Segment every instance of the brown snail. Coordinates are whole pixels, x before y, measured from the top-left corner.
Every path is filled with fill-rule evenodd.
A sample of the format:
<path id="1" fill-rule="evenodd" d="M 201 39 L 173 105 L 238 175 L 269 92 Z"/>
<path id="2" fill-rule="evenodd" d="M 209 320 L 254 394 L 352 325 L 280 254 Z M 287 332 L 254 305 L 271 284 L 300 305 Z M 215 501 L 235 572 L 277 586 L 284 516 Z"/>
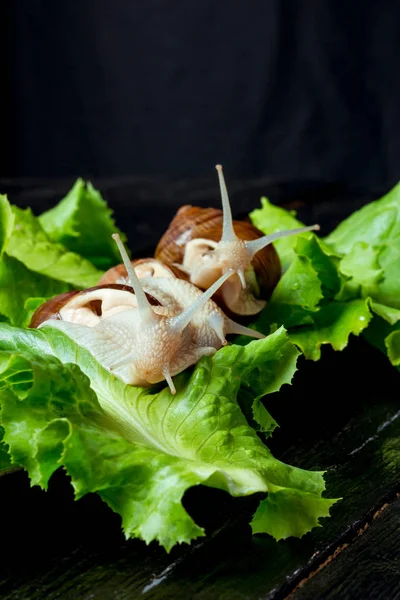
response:
<path id="1" fill-rule="evenodd" d="M 99 362 L 128 384 L 146 386 L 166 380 L 172 393 L 176 392 L 172 377 L 195 363 L 203 356 L 212 354 L 226 343 L 225 335 L 229 333 L 243 333 L 259 338 L 265 336 L 232 322 L 210 298 L 233 274 L 228 270 L 204 293 L 189 283 L 175 278 L 161 277 L 145 278 L 140 281 L 117 233 L 114 237 L 118 245 L 129 280 L 129 286 L 114 284 L 104 284 L 83 292 L 69 293 L 63 298 L 58 297 L 47 303 L 48 318 L 44 319 L 46 305 L 38 309 L 32 320 L 33 326 L 58 328 L 63 331 L 91 353 Z M 182 294 L 181 298 L 176 292 L 177 288 Z M 148 296 L 147 289 L 152 290 Z"/>
<path id="2" fill-rule="evenodd" d="M 179 269 L 187 280 L 203 289 L 207 289 L 223 274 L 230 270 L 235 274 L 220 287 L 219 298 L 230 313 L 237 315 L 255 315 L 263 309 L 281 275 L 281 268 L 279 258 L 272 244 L 276 239 L 319 229 L 319 225 L 314 225 L 265 235 L 250 223 L 232 220 L 230 204 L 221 166 L 217 165 L 222 201 L 222 211 L 215 209 L 206 209 L 190 206 L 181 207 L 155 250 L 155 257 L 172 268 Z"/>
<path id="3" fill-rule="evenodd" d="M 157 259 L 151 258 L 132 260 L 132 266 L 141 283 L 144 290 L 149 296 L 157 299 L 160 303 L 176 310 L 183 310 L 189 307 L 195 300 L 201 296 L 201 290 L 186 280 L 179 279 L 169 267 Z M 223 343 L 227 334 L 241 334 L 256 338 L 265 337 L 256 331 L 243 326 L 226 316 L 214 301 L 210 301 L 192 319 L 197 332 L 201 332 L 201 344 L 207 341 L 213 345 L 217 344 L 215 336 Z M 108 270 L 99 281 L 99 284 L 110 282 L 128 285 L 129 281 L 125 264 L 121 264 Z"/>

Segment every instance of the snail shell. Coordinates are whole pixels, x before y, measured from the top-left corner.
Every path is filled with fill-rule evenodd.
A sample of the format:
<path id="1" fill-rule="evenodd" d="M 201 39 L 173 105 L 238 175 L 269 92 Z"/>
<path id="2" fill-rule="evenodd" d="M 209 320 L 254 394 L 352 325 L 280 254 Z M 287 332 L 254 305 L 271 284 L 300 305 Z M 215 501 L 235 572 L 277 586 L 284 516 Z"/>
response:
<path id="1" fill-rule="evenodd" d="M 101 319 L 128 308 L 137 307 L 136 297 L 131 287 L 127 285 L 115 284 L 107 284 L 92 287 L 82 291 L 75 290 L 58 295 L 41 305 L 33 315 L 29 327 L 37 328 L 45 322 L 51 320 L 62 320 L 83 325 L 92 326 L 96 325 Z M 157 306 L 161 303 L 148 293 L 147 298 L 152 305 Z"/>
<path id="2" fill-rule="evenodd" d="M 186 259 L 189 263 L 191 258 L 187 256 L 188 243 L 197 240 L 196 244 L 191 247 L 194 251 L 205 252 L 216 247 L 222 236 L 223 216 L 222 209 L 204 208 L 186 205 L 179 209 L 157 246 L 155 253 L 155 258 L 177 271 L 177 265 L 184 265 Z M 233 315 L 248 315 L 257 314 L 265 306 L 265 302 L 271 295 L 281 276 L 281 266 L 279 258 L 274 246 L 270 244 L 257 253 L 251 261 L 251 270 L 247 275 L 252 294 L 259 302 L 251 302 L 250 298 L 245 302 L 231 302 L 221 292 L 215 295 L 216 302 L 227 312 Z M 233 225 L 235 234 L 240 240 L 251 241 L 264 237 L 264 234 L 249 222 L 234 220 Z M 180 270 L 179 277 L 190 281 L 190 275 Z M 224 285 L 226 291 L 231 282 L 227 281 Z"/>

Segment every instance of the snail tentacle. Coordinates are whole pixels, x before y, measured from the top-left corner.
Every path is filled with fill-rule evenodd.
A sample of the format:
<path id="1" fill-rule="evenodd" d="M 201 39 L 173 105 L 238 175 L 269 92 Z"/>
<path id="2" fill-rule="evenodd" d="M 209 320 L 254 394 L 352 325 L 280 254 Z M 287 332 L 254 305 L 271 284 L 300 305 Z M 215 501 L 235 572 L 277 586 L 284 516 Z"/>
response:
<path id="1" fill-rule="evenodd" d="M 258 239 L 250 241 L 245 241 L 244 245 L 247 251 L 249 261 L 261 250 L 270 244 L 279 239 L 312 231 L 318 231 L 321 227 L 317 224 L 314 225 L 288 230 L 276 232 L 262 237 Z"/>
<path id="2" fill-rule="evenodd" d="M 228 194 L 224 177 L 222 167 L 219 163 L 216 168 L 218 175 L 220 187 L 222 204 L 223 210 L 223 222 L 221 242 L 233 242 L 238 240 L 234 230 L 233 223 L 231 208 Z"/>
<path id="3" fill-rule="evenodd" d="M 231 334 L 244 335 L 258 339 L 263 339 L 267 336 L 257 331 L 242 325 L 230 319 L 227 319 L 226 333 Z"/>
<path id="4" fill-rule="evenodd" d="M 225 322 L 224 317 L 220 314 L 215 312 L 208 317 L 207 322 L 209 326 L 216 334 L 221 342 L 222 345 L 226 345 L 227 341 L 225 337 L 226 333 L 224 330 Z"/>
<path id="5" fill-rule="evenodd" d="M 232 270 L 230 270 L 223 275 L 198 298 L 197 298 L 193 304 L 178 315 L 169 319 L 169 327 L 173 330 L 181 332 L 190 322 L 196 314 L 232 274 Z"/>
<path id="6" fill-rule="evenodd" d="M 158 319 L 152 308 L 152 307 L 147 298 L 134 269 L 123 244 L 118 233 L 112 234 L 112 237 L 116 243 L 120 252 L 129 280 L 130 285 L 134 290 L 138 305 L 139 313 L 144 322 L 158 321 Z"/>
<path id="7" fill-rule="evenodd" d="M 234 230 L 232 214 L 229 197 L 223 173 L 222 165 L 218 164 L 216 168 L 218 175 L 221 196 L 223 216 L 222 234 L 221 238 L 214 251 L 216 258 L 221 264 L 222 272 L 225 273 L 229 270 L 238 275 L 242 288 L 246 288 L 245 271 L 249 264 L 251 259 L 247 259 L 247 254 L 244 242 L 238 238 Z"/>
<path id="8" fill-rule="evenodd" d="M 172 378 L 169 369 L 170 368 L 166 366 L 162 369 L 162 373 L 170 389 L 171 393 L 175 395 L 176 393 L 176 389 Z"/>

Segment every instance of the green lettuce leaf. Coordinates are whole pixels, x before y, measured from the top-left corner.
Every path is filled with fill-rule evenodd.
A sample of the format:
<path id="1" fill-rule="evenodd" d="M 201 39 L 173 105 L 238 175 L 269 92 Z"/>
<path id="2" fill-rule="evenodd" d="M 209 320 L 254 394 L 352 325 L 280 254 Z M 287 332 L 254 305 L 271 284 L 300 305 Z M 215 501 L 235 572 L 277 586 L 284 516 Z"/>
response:
<path id="1" fill-rule="evenodd" d="M 282 324 L 287 328 L 291 341 L 298 346 L 307 358 L 317 360 L 321 357 L 321 345 L 329 344 L 336 350 L 341 350 L 347 346 L 350 335 L 365 334 L 374 312 L 393 326 L 400 321 L 400 183 L 382 199 L 367 205 L 344 221 L 324 240 L 310 233 L 279 241 L 285 243 L 282 247 L 276 246 L 286 268 L 265 309 L 251 326 L 265 334 Z M 254 211 L 251 216 L 253 223 L 265 233 L 300 226 L 300 222 L 290 213 L 281 208 L 271 205 L 265 198 L 261 209 Z M 388 332 L 386 326 L 380 335 L 384 350 L 393 363 L 397 365 L 398 332 Z M 383 326 L 383 321 L 374 319 L 374 327 Z"/>
<path id="2" fill-rule="evenodd" d="M 10 205 L 5 195 L 0 195 L 0 256 L 3 252 L 11 235 L 14 225 L 14 216 Z"/>
<path id="3" fill-rule="evenodd" d="M 293 328 L 301 325 L 313 323 L 313 311 L 317 310 L 319 302 L 322 298 L 322 285 L 317 273 L 314 269 L 309 258 L 297 256 L 279 281 L 266 307 L 252 325 L 260 332 L 267 334 L 276 326 L 284 325 L 290 334 Z"/>
<path id="4" fill-rule="evenodd" d="M 390 361 L 396 366 L 400 364 L 399 345 L 399 334 L 396 324 L 400 323 L 400 183 L 382 198 L 365 206 L 345 220 L 326 238 L 325 242 L 336 253 L 342 256 L 338 269 L 345 279 L 340 294 L 342 298 L 361 298 L 368 299 L 371 310 L 377 315 L 372 321 L 370 327 L 364 331 L 365 338 L 387 355 Z"/>
<path id="5" fill-rule="evenodd" d="M 11 458 L 9 454 L 9 449 L 7 445 L 3 442 L 4 430 L 0 425 L 0 476 L 8 472 L 14 468 L 11 462 Z"/>
<path id="6" fill-rule="evenodd" d="M 362 297 L 371 297 L 375 295 L 379 295 L 379 284 L 383 277 L 383 272 L 378 259 L 378 252 L 371 246 L 363 242 L 359 242 L 354 245 L 352 249 L 348 254 L 344 256 L 340 263 L 340 270 L 343 275 L 348 278 L 351 282 L 346 282 L 346 285 L 351 285 L 352 293 Z"/>
<path id="7" fill-rule="evenodd" d="M 330 345 L 335 350 L 343 350 L 348 344 L 350 335 L 358 335 L 366 329 L 372 317 L 368 299 L 356 299 L 345 302 L 332 300 L 313 309 L 313 302 L 306 304 L 307 294 L 303 300 L 304 305 L 297 304 L 292 306 L 289 301 L 292 286 L 285 283 L 285 274 L 277 288 L 279 295 L 272 295 L 270 303 L 254 323 L 253 327 L 262 332 L 266 333 L 278 325 L 282 324 L 287 327 L 290 340 L 300 349 L 306 358 L 315 361 L 321 359 L 321 345 Z M 318 279 L 310 264 L 304 263 L 308 270 L 310 282 L 314 277 Z M 292 264 L 287 273 L 297 264 L 296 259 Z M 285 295 L 287 299 L 287 303 L 280 301 Z M 315 289 L 319 289 L 316 282 Z M 313 298 L 311 293 L 308 298 Z M 305 291 L 308 286 L 304 286 Z"/>
<path id="8" fill-rule="evenodd" d="M 85 183 L 82 179 L 78 179 L 74 186 L 64 198 L 53 208 L 43 213 L 39 218 L 40 225 L 52 241 L 62 244 L 71 251 L 84 257 L 100 269 L 105 270 L 121 261 L 117 246 L 110 236 L 118 231 L 122 240 L 126 242 L 126 237 L 116 226 L 110 209 L 100 193 L 94 188 L 90 182 Z"/>
<path id="9" fill-rule="evenodd" d="M 241 382 L 239 392 L 239 404 L 251 425 L 267 435 L 271 435 L 277 424 L 266 409 L 262 401 L 263 396 L 279 391 L 283 384 L 291 384 L 293 376 L 296 370 L 297 359 L 300 353 L 290 341 L 285 330 L 281 327 L 268 337 L 268 341 L 261 344 L 252 342 L 242 348 L 238 346 L 230 346 L 230 351 L 232 355 L 235 347 L 237 356 L 237 367 L 240 371 Z"/>
<path id="10" fill-rule="evenodd" d="M 323 240 L 313 233 L 308 232 L 303 234 L 277 240 L 274 244 L 284 268 L 284 273 L 293 288 L 294 299 L 289 302 L 293 305 L 297 304 L 301 305 L 316 306 L 321 298 L 326 295 L 334 295 L 340 288 L 340 278 L 337 267 L 338 261 L 336 254 Z M 261 198 L 262 207 L 253 211 L 250 215 L 253 224 L 266 234 L 278 231 L 282 231 L 304 226 L 302 222 L 295 218 L 295 211 L 288 211 L 281 207 L 276 206 L 270 203 L 267 198 Z M 304 257 L 309 260 L 293 266 L 290 275 L 286 274 L 287 269 L 300 257 Z M 308 261 L 312 268 L 308 274 L 305 265 Z M 296 298 L 300 293 L 302 297 L 298 303 Z M 299 280 L 295 280 L 297 271 L 299 272 Z M 304 282 L 308 290 L 302 289 Z M 310 292 L 310 298 L 304 297 Z M 318 289 L 315 292 L 314 286 Z"/>
<path id="11" fill-rule="evenodd" d="M 254 393 L 249 389 L 242 386 L 239 390 L 237 399 L 240 407 L 249 424 L 256 430 L 262 432 L 265 438 L 270 437 L 275 429 L 278 427 L 278 424 L 268 411 L 261 400 L 258 398 L 254 398 Z"/>
<path id="12" fill-rule="evenodd" d="M 319 360 L 321 356 L 321 345 L 330 344 L 335 350 L 342 350 L 347 346 L 350 335 L 359 335 L 369 324 L 371 317 L 368 299 L 360 299 L 358 293 L 348 294 L 342 300 L 343 289 L 347 280 L 339 270 L 340 259 L 335 252 L 314 234 L 307 233 L 298 238 L 293 249 L 293 260 L 279 281 L 266 307 L 254 322 L 252 327 L 266 334 L 278 326 L 283 325 L 288 331 L 290 339 L 303 353 L 307 359 Z"/>
<path id="13" fill-rule="evenodd" d="M 369 309 L 369 301 L 366 299 L 357 299 L 347 302 L 336 302 L 334 301 L 323 307 L 313 316 L 313 325 L 308 325 L 294 329 L 290 333 L 290 338 L 293 343 L 300 348 L 306 358 L 316 361 L 320 359 L 321 355 L 321 345 L 329 344 L 335 350 L 342 351 L 348 344 L 350 335 L 358 335 L 366 329 L 371 321 L 372 315 Z"/>
<path id="14" fill-rule="evenodd" d="M 325 242 L 341 255 L 345 255 L 351 252 L 356 243 L 363 242 L 374 247 L 378 246 L 400 236 L 400 182 L 386 195 L 382 198 L 366 205 L 341 222 L 335 230 L 325 238 Z"/>
<path id="15" fill-rule="evenodd" d="M 372 321 L 370 327 L 363 333 L 368 342 L 385 354 L 393 365 L 400 369 L 400 321 L 393 324 L 388 323 L 386 319 L 378 316 L 375 316 Z"/>
<path id="16" fill-rule="evenodd" d="M 29 270 L 24 264 L 7 254 L 15 223 L 15 215 L 6 197 L 0 195 L 0 321 L 6 320 L 15 325 L 28 325 L 35 308 L 29 302 L 31 297 L 39 297 L 43 300 L 68 290 L 69 286 L 64 283 L 39 274 Z"/>
<path id="17" fill-rule="evenodd" d="M 400 330 L 397 328 L 390 333 L 385 339 L 385 344 L 387 351 L 388 357 L 391 363 L 395 366 L 400 366 Z"/>
<path id="18" fill-rule="evenodd" d="M 70 286 L 67 284 L 34 272 L 25 267 L 23 263 L 5 254 L 0 257 L 0 313 L 11 323 L 19 326 L 24 325 L 28 325 L 33 314 L 38 306 L 51 297 L 69 290 Z M 40 298 L 39 302 L 33 303 L 32 298 Z"/>
<path id="19" fill-rule="evenodd" d="M 270 234 L 275 232 L 297 228 L 304 225 L 295 218 L 295 211 L 290 211 L 272 204 L 265 196 L 261 200 L 261 208 L 253 210 L 249 215 L 252 222 L 257 228 L 265 234 Z M 295 248 L 297 241 L 297 237 L 288 237 L 277 240 L 274 244 L 282 264 L 283 270 L 286 270 L 295 257 Z"/>
<path id="20" fill-rule="evenodd" d="M 23 210 L 11 205 L 5 196 L 0 196 L 0 321 L 6 320 L 15 325 L 28 325 L 33 313 L 39 305 L 48 299 L 73 288 L 85 288 L 96 285 L 102 274 L 92 263 L 81 255 L 69 250 L 57 241 L 64 236 L 66 241 L 75 240 L 77 250 L 85 252 L 106 268 L 118 260 L 118 251 L 110 236 L 116 229 L 105 203 L 91 185 L 84 186 L 82 182 L 78 182 L 68 196 L 57 206 L 37 219 L 29 209 Z M 42 228 L 41 219 L 45 223 L 47 230 L 53 234 L 53 241 Z M 86 226 L 88 231 L 86 237 L 83 232 Z"/>
<path id="21" fill-rule="evenodd" d="M 339 293 L 343 283 L 343 278 L 339 271 L 339 258 L 323 240 L 314 234 L 304 234 L 297 238 L 297 242 L 295 248 L 296 254 L 303 257 L 307 257 L 310 261 L 313 269 L 317 274 L 321 288 L 321 293 L 325 303 L 333 299 Z"/>
<path id="22" fill-rule="evenodd" d="M 328 516 L 330 507 L 335 501 L 321 497 L 325 487 L 322 472 L 311 472 L 286 465 L 275 459 L 253 429 L 247 423 L 236 400 L 242 379 L 247 392 L 254 378 L 254 396 L 267 389 L 275 390 L 280 387 L 277 374 L 262 368 L 264 354 L 267 360 L 283 335 L 282 329 L 266 339 L 253 342 L 246 347 L 229 346 L 200 361 L 193 370 L 187 370 L 175 378 L 177 394 L 172 396 L 167 387 L 144 389 L 127 386 L 100 366 L 92 356 L 60 331 L 50 327 L 43 330 L 19 330 L 3 324 L 0 328 L 0 382 L 1 420 L 12 461 L 26 468 L 33 483 L 45 488 L 52 473 L 63 464 L 70 477 L 77 499 L 88 492 L 97 492 L 112 509 L 120 514 L 126 537 L 138 537 L 148 542 L 158 540 L 168 551 L 175 543 L 188 542 L 204 533 L 182 506 L 182 496 L 188 488 L 201 484 L 225 490 L 235 497 L 263 491 L 269 493 L 255 514 L 252 525 L 254 531 L 268 533 L 278 539 L 292 535 L 301 536 L 319 524 L 319 517 Z M 290 378 L 295 356 L 288 354 L 288 365 L 281 368 L 282 383 Z"/>
<path id="23" fill-rule="evenodd" d="M 392 325 L 400 321 L 400 310 L 392 307 L 389 307 L 373 301 L 370 302 L 373 311 L 376 315 L 380 316 L 390 324 Z"/>
<path id="24" fill-rule="evenodd" d="M 66 250 L 61 244 L 53 243 L 42 228 L 38 220 L 32 213 L 30 209 L 23 210 L 14 206 L 12 208 L 15 221 L 13 230 L 6 247 L 6 254 L 22 262 L 30 270 L 53 279 L 71 284 L 77 287 L 85 288 L 95 285 L 103 273 L 96 268 L 90 262 L 79 255 Z"/>
<path id="25" fill-rule="evenodd" d="M 316 310 L 323 297 L 322 288 L 322 283 L 317 271 L 314 269 L 312 260 L 308 256 L 297 255 L 278 283 L 269 302 L 273 306 L 291 306 L 300 307 L 309 311 Z"/>
<path id="26" fill-rule="evenodd" d="M 347 287 L 351 288 L 353 294 L 357 294 L 362 297 L 370 297 L 373 301 L 372 308 L 379 304 L 379 314 L 391 322 L 400 317 L 400 184 L 398 184 L 384 197 L 363 207 L 341 223 L 324 241 L 336 252 L 343 257 L 339 266 L 340 271 L 347 279 Z"/>

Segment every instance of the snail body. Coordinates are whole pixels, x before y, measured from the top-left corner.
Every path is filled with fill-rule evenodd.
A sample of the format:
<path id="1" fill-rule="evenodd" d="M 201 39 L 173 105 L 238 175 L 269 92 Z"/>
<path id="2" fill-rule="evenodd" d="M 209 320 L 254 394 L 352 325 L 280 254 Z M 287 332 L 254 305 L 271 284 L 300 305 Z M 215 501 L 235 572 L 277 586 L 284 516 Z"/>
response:
<path id="1" fill-rule="evenodd" d="M 262 310 L 280 278 L 281 270 L 279 258 L 272 244 L 277 239 L 318 229 L 318 225 L 273 233 L 266 236 L 251 224 L 246 222 L 233 221 L 230 204 L 221 166 L 217 165 L 222 201 L 222 211 L 185 206 L 180 209 L 156 248 L 155 257 L 172 268 L 179 269 L 184 277 L 193 284 L 203 289 L 207 289 L 223 274 L 230 270 L 234 271 L 232 277 L 222 285 L 217 298 L 224 307 L 233 315 L 254 315 Z"/>
<path id="2" fill-rule="evenodd" d="M 193 316 L 192 323 L 195 329 L 196 340 L 201 345 L 212 345 L 217 349 L 226 344 L 226 335 L 233 334 L 241 334 L 260 339 L 265 336 L 256 331 L 243 326 L 229 318 L 214 301 L 210 298 L 198 312 Z M 190 306 L 202 296 L 202 291 L 189 282 L 173 278 L 156 278 L 149 278 L 141 279 L 142 286 L 145 291 L 161 303 L 172 303 L 181 310 L 189 309 Z"/>
<path id="3" fill-rule="evenodd" d="M 189 308 L 193 302 L 201 296 L 201 290 L 186 280 L 177 278 L 170 268 L 157 259 L 148 258 L 131 261 L 131 264 L 140 280 L 144 290 L 150 297 L 154 298 L 162 304 L 178 311 Z M 256 338 L 264 337 L 256 331 L 243 326 L 228 317 L 213 299 L 210 299 L 193 318 L 192 322 L 195 327 L 197 343 L 214 345 L 218 350 L 225 342 L 225 336 L 229 334 L 241 334 Z M 128 284 L 129 280 L 125 264 L 123 263 L 106 272 L 100 280 L 99 284 L 105 281 L 121 284 Z M 229 277 L 224 284 L 230 284 Z M 217 291 L 214 297 L 218 295 Z"/>
<path id="4" fill-rule="evenodd" d="M 53 299 L 53 315 L 43 321 L 43 310 L 32 319 L 33 325 L 40 327 L 49 326 L 62 330 L 90 352 L 104 366 L 128 384 L 147 386 L 166 380 L 172 393 L 176 392 L 172 377 L 195 363 L 203 356 L 212 354 L 226 343 L 225 333 L 242 333 L 246 329 L 231 322 L 210 298 L 233 273 L 229 271 L 221 276 L 204 294 L 190 283 L 172 278 L 152 278 L 143 287 L 131 264 L 119 236 L 115 233 L 114 238 L 118 244 L 129 280 L 129 286 L 118 284 L 105 284 L 67 297 L 63 306 L 59 306 L 61 299 Z M 186 288 L 185 293 L 180 297 L 171 293 L 174 289 L 173 281 Z M 93 314 L 88 319 L 86 311 L 78 318 L 76 313 L 80 310 L 91 310 Z M 265 337 L 255 332 L 248 330 L 255 337 Z M 101 315 L 98 306 L 92 304 L 101 301 Z M 163 287 L 162 281 L 168 282 L 169 288 Z M 201 314 L 203 319 L 196 321 Z M 192 293 L 188 294 L 188 285 Z"/>

